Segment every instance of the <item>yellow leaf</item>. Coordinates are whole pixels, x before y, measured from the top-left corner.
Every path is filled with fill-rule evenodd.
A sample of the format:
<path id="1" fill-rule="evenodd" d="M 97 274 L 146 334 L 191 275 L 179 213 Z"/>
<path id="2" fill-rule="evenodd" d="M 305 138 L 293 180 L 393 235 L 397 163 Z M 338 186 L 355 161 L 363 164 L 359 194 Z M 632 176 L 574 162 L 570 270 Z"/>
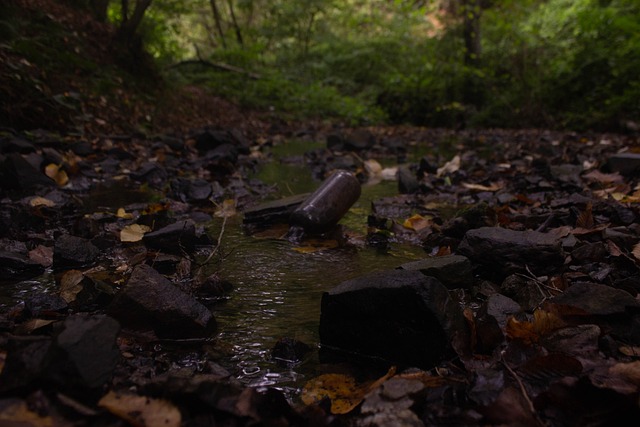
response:
<path id="1" fill-rule="evenodd" d="M 0 402 L 0 425 L 7 426 L 42 427 L 52 427 L 58 424 L 49 416 L 41 416 L 36 412 L 31 410 L 25 401 L 18 399 L 7 399 Z"/>
<path id="2" fill-rule="evenodd" d="M 216 217 L 220 217 L 227 218 L 236 215 L 236 211 L 235 200 L 231 199 L 227 199 L 223 201 L 221 206 L 216 210 L 214 214 Z"/>
<path id="3" fill-rule="evenodd" d="M 129 213 L 126 212 L 124 208 L 118 208 L 116 215 L 118 218 L 127 219 L 133 219 L 133 214 Z"/>
<path id="4" fill-rule="evenodd" d="M 123 228 L 120 233 L 120 238 L 121 242 L 136 242 L 141 241 L 145 233 L 151 231 L 150 227 L 145 225 L 135 224 L 131 224 Z"/>
<path id="5" fill-rule="evenodd" d="M 105 408 L 110 412 L 131 424 L 133 427 L 154 427 L 158 426 L 169 427 L 179 427 L 181 423 L 181 415 L 179 410 L 170 402 L 165 400 L 131 394 L 122 394 L 111 391 L 102 397 L 98 403 L 99 406 Z"/>
<path id="6" fill-rule="evenodd" d="M 60 296 L 65 302 L 70 303 L 76 300 L 77 295 L 81 292 L 83 288 L 82 283 L 84 276 L 81 271 L 77 270 L 69 270 L 63 274 L 60 280 Z"/>
<path id="7" fill-rule="evenodd" d="M 61 169 L 58 165 L 54 164 L 50 164 L 45 167 L 45 174 L 56 182 L 58 186 L 62 187 L 68 183 L 69 179 L 65 171 Z"/>
<path id="8" fill-rule="evenodd" d="M 409 218 L 404 221 L 403 226 L 406 228 L 414 230 L 419 231 L 430 226 L 431 222 L 429 219 L 417 214 L 415 214 Z"/>
<path id="9" fill-rule="evenodd" d="M 340 374 L 324 374 L 307 382 L 302 390 L 301 397 L 302 401 L 307 405 L 311 405 L 319 402 L 325 399 L 329 399 L 331 403 L 330 411 L 334 414 L 345 414 L 351 411 L 361 403 L 367 393 L 381 385 L 382 383 L 395 374 L 395 367 L 392 367 L 386 375 L 373 382 L 361 384 L 357 384 L 354 378 L 348 375 Z"/>
<path id="10" fill-rule="evenodd" d="M 43 206 L 49 207 L 53 207 L 57 204 L 55 202 L 46 198 L 37 196 L 30 199 L 29 202 L 30 206 L 34 207 Z"/>

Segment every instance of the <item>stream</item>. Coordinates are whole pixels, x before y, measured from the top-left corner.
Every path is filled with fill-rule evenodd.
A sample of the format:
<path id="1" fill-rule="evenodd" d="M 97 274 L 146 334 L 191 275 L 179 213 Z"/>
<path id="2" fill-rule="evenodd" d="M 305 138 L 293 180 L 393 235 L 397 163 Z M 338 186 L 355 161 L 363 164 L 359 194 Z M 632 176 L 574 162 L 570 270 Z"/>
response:
<path id="1" fill-rule="evenodd" d="M 405 244 L 392 244 L 389 251 L 382 253 L 373 248 L 360 245 L 321 249 L 309 252 L 301 251 L 296 245 L 284 239 L 249 237 L 243 230 L 241 217 L 235 216 L 226 222 L 220 246 L 226 255 L 218 267 L 218 274 L 235 285 L 228 299 L 213 306 L 212 310 L 218 322 L 217 345 L 224 349 L 220 363 L 246 385 L 255 387 L 268 386 L 279 388 L 290 396 L 295 395 L 305 382 L 315 375 L 318 366 L 317 351 L 313 351 L 300 363 L 294 366 L 284 366 L 271 359 L 271 350 L 279 338 L 287 337 L 301 341 L 316 350 L 319 343 L 318 331 L 322 293 L 329 290 L 343 281 L 375 271 L 394 268 L 404 263 L 425 257 L 423 248 Z M 273 148 L 274 160 L 264 165 L 255 177 L 267 183 L 275 185 L 281 192 L 273 198 L 313 191 L 320 183 L 312 179 L 309 169 L 299 163 L 282 161 L 299 149 L 309 149 L 309 142 L 286 144 Z M 347 230 L 363 237 L 366 232 L 366 218 L 370 211 L 371 200 L 398 194 L 396 181 L 383 181 L 376 184 L 362 186 L 362 195 L 340 222 Z M 217 217 L 212 229 L 212 236 L 220 233 L 222 220 Z"/>

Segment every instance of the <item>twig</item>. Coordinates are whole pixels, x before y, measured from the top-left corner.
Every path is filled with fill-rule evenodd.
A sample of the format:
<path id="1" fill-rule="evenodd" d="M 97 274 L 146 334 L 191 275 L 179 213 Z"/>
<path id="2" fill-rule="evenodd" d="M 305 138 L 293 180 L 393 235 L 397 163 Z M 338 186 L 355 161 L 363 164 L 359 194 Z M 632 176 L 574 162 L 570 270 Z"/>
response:
<path id="1" fill-rule="evenodd" d="M 227 219 L 227 216 L 224 216 L 220 232 L 217 239 L 217 243 L 205 261 L 201 263 L 201 267 L 205 265 L 210 261 L 214 254 L 216 254 L 221 245 L 222 237 L 224 233 Z"/>
<path id="2" fill-rule="evenodd" d="M 516 373 L 502 357 L 501 362 L 509 372 L 518 384 L 520 389 L 521 394 L 526 401 L 529 407 L 531 413 L 538 423 L 542 426 L 547 426 L 540 418 L 538 414 L 532 401 L 529 396 L 521 379 Z"/>

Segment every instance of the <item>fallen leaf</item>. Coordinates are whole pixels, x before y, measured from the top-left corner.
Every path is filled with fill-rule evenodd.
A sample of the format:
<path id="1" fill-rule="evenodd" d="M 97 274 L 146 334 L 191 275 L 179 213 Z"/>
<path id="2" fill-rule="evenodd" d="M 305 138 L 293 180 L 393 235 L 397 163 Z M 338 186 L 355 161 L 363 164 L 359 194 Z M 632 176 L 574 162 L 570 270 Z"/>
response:
<path id="1" fill-rule="evenodd" d="M 503 184 L 501 183 L 492 183 L 488 186 L 479 184 L 467 183 L 462 183 L 462 186 L 468 189 L 480 191 L 494 192 L 499 190 L 503 188 Z"/>
<path id="2" fill-rule="evenodd" d="M 640 243 L 638 243 L 633 247 L 632 251 L 632 255 L 638 260 L 640 260 Z"/>
<path id="3" fill-rule="evenodd" d="M 618 172 L 612 173 L 603 173 L 598 170 L 594 170 L 584 175 L 583 174 L 583 178 L 589 181 L 596 182 L 603 184 L 621 183 L 624 182 L 624 178 Z"/>
<path id="4" fill-rule="evenodd" d="M 38 196 L 34 197 L 29 200 L 29 205 L 33 207 L 43 206 L 48 207 L 53 207 L 57 204 L 55 202 L 46 198 Z"/>
<path id="5" fill-rule="evenodd" d="M 125 226 L 120 233 L 120 238 L 121 242 L 136 242 L 141 241 L 145 233 L 151 231 L 150 227 L 145 225 L 135 224 Z"/>
<path id="6" fill-rule="evenodd" d="M 110 412 L 129 423 L 135 427 L 155 427 L 159 426 L 168 427 L 179 427 L 181 423 L 181 412 L 170 402 L 165 400 L 125 393 L 118 393 L 111 391 L 100 399 L 98 406 L 105 408 Z"/>
<path id="7" fill-rule="evenodd" d="M 237 214 L 235 200 L 231 199 L 227 199 L 222 202 L 220 207 L 216 210 L 214 214 L 216 217 L 220 217 L 227 218 L 233 216 Z"/>
<path id="8" fill-rule="evenodd" d="M 389 378 L 395 374 L 395 367 L 392 367 L 384 376 L 373 382 L 358 384 L 354 378 L 348 375 L 340 374 L 324 374 L 307 382 L 303 388 L 301 395 L 302 402 L 308 405 L 315 404 L 325 399 L 329 399 L 331 403 L 330 411 L 334 414 L 345 414 L 351 411 L 361 403 L 365 396 L 372 390 L 376 388 Z"/>
<path id="9" fill-rule="evenodd" d="M 532 321 L 519 321 L 512 316 L 508 318 L 505 332 L 508 337 L 512 339 L 520 339 L 526 343 L 530 344 L 538 342 L 541 337 L 565 325 L 560 318 L 554 313 L 539 309 L 534 312 L 534 317 Z"/>
<path id="10" fill-rule="evenodd" d="M 26 401 L 19 399 L 5 399 L 0 401 L 0 425 L 10 427 L 54 427 L 57 423 L 49 416 L 42 416 L 30 409 Z"/>
<path id="11" fill-rule="evenodd" d="M 640 346 L 620 346 L 618 350 L 623 354 L 627 356 L 634 357 L 640 357 Z"/>
<path id="12" fill-rule="evenodd" d="M 422 216 L 418 214 L 415 214 L 403 222 L 403 227 L 417 231 L 419 231 L 430 226 L 431 224 L 431 220 Z"/>
<path id="13" fill-rule="evenodd" d="M 369 159 L 364 161 L 364 167 L 366 172 L 370 178 L 377 177 L 381 175 L 382 171 L 382 167 L 380 163 L 374 159 Z"/>
<path id="14" fill-rule="evenodd" d="M 116 217 L 124 219 L 133 219 L 133 214 L 129 213 L 126 212 L 124 208 L 118 208 L 117 212 L 116 213 Z"/>
<path id="15" fill-rule="evenodd" d="M 443 176 L 445 174 L 453 173 L 459 170 L 461 165 L 461 158 L 458 154 L 449 161 L 445 163 L 442 167 L 438 168 L 436 176 L 439 177 Z"/>
<path id="16" fill-rule="evenodd" d="M 594 226 L 594 219 L 592 213 L 592 204 L 588 203 L 584 211 L 582 211 L 576 221 L 576 228 L 592 229 Z"/>
<path id="17" fill-rule="evenodd" d="M 45 174 L 50 178 L 54 180 L 58 186 L 62 187 L 68 183 L 69 179 L 65 171 L 61 169 L 58 165 L 54 164 L 50 164 L 45 167 Z"/>
<path id="18" fill-rule="evenodd" d="M 313 253 L 321 251 L 328 249 L 332 249 L 338 247 L 339 245 L 337 240 L 327 239 L 307 239 L 302 243 L 306 244 L 303 246 L 295 247 L 294 250 L 300 253 Z"/>
<path id="19" fill-rule="evenodd" d="M 624 377 L 630 382 L 640 387 L 640 361 L 634 361 L 629 363 L 618 363 L 614 365 L 610 368 L 610 373 L 620 375 Z"/>
<path id="20" fill-rule="evenodd" d="M 82 272 L 78 270 L 70 270 L 65 272 L 62 276 L 60 280 L 60 296 L 65 302 L 70 303 L 75 301 L 77 296 L 83 289 L 82 283 L 84 276 Z"/>

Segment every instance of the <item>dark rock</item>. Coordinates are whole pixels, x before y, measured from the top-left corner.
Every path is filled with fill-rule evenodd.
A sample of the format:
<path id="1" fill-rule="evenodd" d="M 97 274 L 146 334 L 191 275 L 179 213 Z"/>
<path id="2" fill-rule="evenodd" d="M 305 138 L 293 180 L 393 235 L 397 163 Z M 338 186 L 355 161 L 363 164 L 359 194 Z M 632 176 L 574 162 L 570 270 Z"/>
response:
<path id="1" fill-rule="evenodd" d="M 611 155 L 608 159 L 608 165 L 609 169 L 613 172 L 618 172 L 623 175 L 629 176 L 638 174 L 640 171 L 640 153 L 633 153 L 628 152 L 624 153 L 619 153 Z"/>
<path id="2" fill-rule="evenodd" d="M 375 143 L 375 136 L 369 131 L 365 129 L 357 129 L 347 134 L 344 138 L 344 149 L 352 151 L 360 151 L 368 149 L 373 147 Z"/>
<path id="3" fill-rule="evenodd" d="M 31 340 L 10 339 L 8 343 L 3 349 L 7 351 L 5 363 L 0 374 L 0 392 L 5 392 L 17 389 L 21 389 L 29 385 L 34 381 L 42 376 L 46 369 L 45 360 L 47 354 L 52 343 L 51 337 L 35 337 Z"/>
<path id="4" fill-rule="evenodd" d="M 283 337 L 278 340 L 274 346 L 271 353 L 272 358 L 279 362 L 290 365 L 300 362 L 304 357 L 307 354 L 311 351 L 311 347 L 304 342 L 288 337 Z"/>
<path id="5" fill-rule="evenodd" d="M 4 157 L 4 160 L 0 162 L 0 188 L 10 190 L 34 191 L 40 189 L 47 189 L 55 186 L 55 182 L 46 176 L 38 167 L 33 165 L 21 155 L 16 153 L 10 153 Z"/>
<path id="6" fill-rule="evenodd" d="M 432 257 L 403 264 L 397 267 L 404 270 L 418 270 L 427 276 L 431 276 L 436 278 L 449 289 L 460 288 L 464 288 L 468 289 L 472 286 L 474 281 L 471 263 L 468 258 L 460 255 L 445 255 L 447 256 Z"/>
<path id="7" fill-rule="evenodd" d="M 114 319 L 106 315 L 78 315 L 71 316 L 65 320 L 60 331 L 54 338 L 53 343 L 48 352 L 46 361 L 48 377 L 56 382 L 65 386 L 73 385 L 93 389 L 101 386 L 111 379 L 114 370 L 120 358 L 120 352 L 116 344 L 116 339 L 120 329 L 120 324 Z"/>
<path id="8" fill-rule="evenodd" d="M 0 139 L 0 153 L 17 153 L 24 154 L 36 151 L 35 145 L 28 141 L 24 139 L 17 137 L 12 137 L 10 138 L 4 138 Z"/>
<path id="9" fill-rule="evenodd" d="M 597 242 L 593 243 L 585 243 L 577 247 L 571 251 L 571 258 L 575 261 L 582 262 L 580 263 L 589 262 L 601 262 L 605 261 L 609 254 L 607 245 L 603 242 Z"/>
<path id="10" fill-rule="evenodd" d="M 466 256 L 473 262 L 480 264 L 484 269 L 483 273 L 494 277 L 505 277 L 509 274 L 519 271 L 525 271 L 526 265 L 537 274 L 545 274 L 555 272 L 563 264 L 565 256 L 561 246 L 561 240 L 553 235 L 529 230 L 525 231 L 516 231 L 498 227 L 483 227 L 467 231 L 457 250 L 461 254 Z"/>
<path id="11" fill-rule="evenodd" d="M 411 170 L 408 166 L 398 166 L 398 186 L 400 194 L 412 194 L 417 193 L 419 189 L 419 184 L 415 172 Z"/>
<path id="12" fill-rule="evenodd" d="M 58 270 L 70 268 L 79 268 L 92 265 L 97 261 L 101 251 L 88 240 L 83 238 L 70 235 L 62 235 L 56 240 L 54 245 L 53 264 L 54 269 Z"/>
<path id="13" fill-rule="evenodd" d="M 456 346 L 466 331 L 461 309 L 449 295 L 447 290 L 437 279 L 426 276 L 417 271 L 393 270 L 371 274 L 344 282 L 322 296 L 320 327 L 321 356 L 329 357 L 377 359 L 400 365 L 430 368 L 445 357 L 452 354 L 452 345 Z"/>
<path id="14" fill-rule="evenodd" d="M 250 141 L 237 129 L 228 130 L 210 129 L 206 129 L 195 136 L 195 148 L 201 153 L 206 153 L 219 147 L 222 145 L 230 145 L 243 154 L 248 154 L 250 149 Z"/>
<path id="15" fill-rule="evenodd" d="M 143 241 L 146 247 L 169 253 L 180 254 L 193 252 L 198 241 L 196 233 L 195 223 L 191 220 L 183 220 L 174 223 L 154 231 L 144 234 Z"/>
<path id="16" fill-rule="evenodd" d="M 38 294 L 25 299 L 25 311 L 28 316 L 42 318 L 51 316 L 56 317 L 60 314 L 64 313 L 68 308 L 67 302 L 58 295 L 52 294 Z"/>
<path id="17" fill-rule="evenodd" d="M 38 276 L 44 273 L 44 267 L 38 263 L 31 260 L 26 256 L 19 253 L 0 251 L 0 280 L 5 280 L 26 279 Z"/>
<path id="18" fill-rule="evenodd" d="M 141 166 L 139 170 L 131 173 L 131 178 L 137 181 L 147 183 L 150 187 L 158 189 L 162 187 L 167 180 L 168 174 L 166 170 L 162 166 L 157 163 L 153 162 L 146 162 Z"/>
<path id="19" fill-rule="evenodd" d="M 172 197 L 183 202 L 196 202 L 207 201 L 214 191 L 211 184 L 205 180 L 201 179 L 193 179 L 193 180 L 182 178 L 175 178 L 171 183 Z"/>
<path id="20" fill-rule="evenodd" d="M 336 133 L 329 133 L 326 138 L 326 144 L 328 149 L 334 151 L 340 151 L 344 150 L 345 140 L 342 134 Z"/>
<path id="21" fill-rule="evenodd" d="M 146 264 L 142 264 L 135 267 L 126 285 L 116 296 L 108 308 L 108 312 L 126 327 L 141 330 L 154 330 L 159 337 L 175 338 L 198 337 L 207 337 L 214 331 L 216 324 L 215 319 L 209 310 L 195 299 L 177 288 L 170 281 Z"/>

